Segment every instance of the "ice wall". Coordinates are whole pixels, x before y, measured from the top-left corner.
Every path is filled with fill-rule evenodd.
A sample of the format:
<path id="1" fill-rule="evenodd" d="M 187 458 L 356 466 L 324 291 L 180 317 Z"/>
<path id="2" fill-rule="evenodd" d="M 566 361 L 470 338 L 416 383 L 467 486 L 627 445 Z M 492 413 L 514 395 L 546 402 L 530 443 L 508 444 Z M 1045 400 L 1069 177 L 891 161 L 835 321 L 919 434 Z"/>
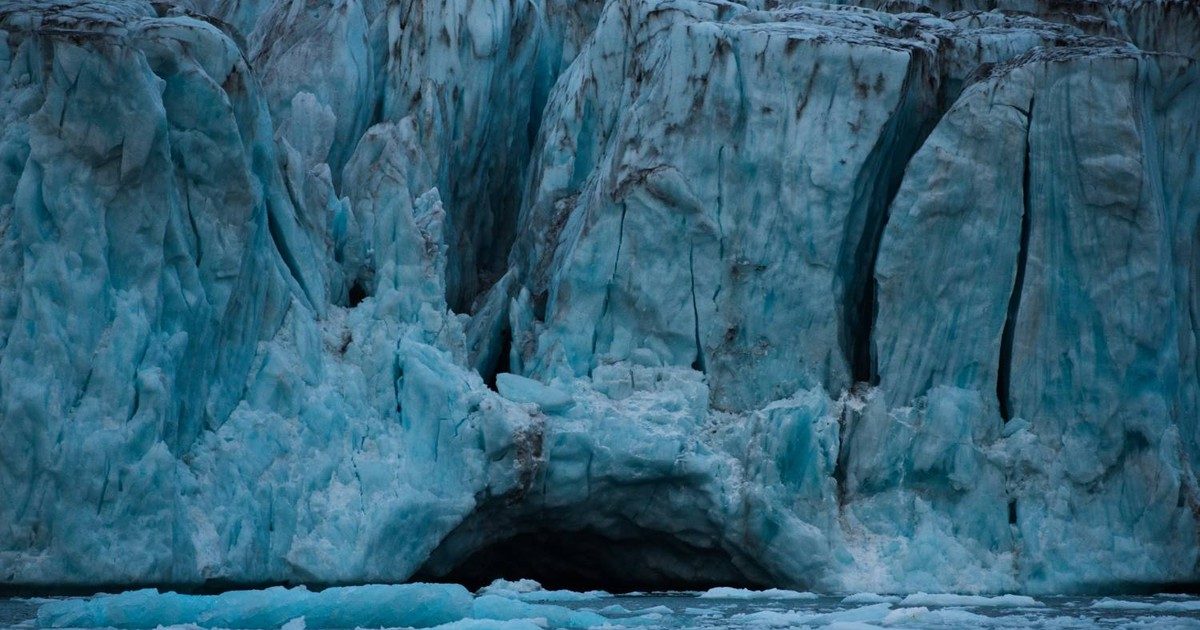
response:
<path id="1" fill-rule="evenodd" d="M 517 480 L 509 452 L 528 416 L 488 393 L 479 377 L 463 370 L 461 322 L 445 309 L 445 212 L 409 122 L 382 124 L 358 141 L 344 173 L 354 191 L 313 218 L 289 180 L 291 144 L 273 129 L 264 92 L 232 38 L 211 23 L 182 13 L 132 3 L 116 7 L 7 5 L 5 169 L 5 342 L 0 377 L 4 406 L 3 509 L 5 582 L 30 584 L 309 580 L 320 582 L 403 579 L 470 508 L 482 487 L 507 488 L 484 480 L 491 472 Z M 351 311 L 330 303 L 329 240 L 371 246 L 375 295 Z M 350 236 L 349 208 L 356 208 L 365 232 Z"/>
<path id="2" fill-rule="evenodd" d="M 841 591 L 1070 591 L 1195 581 L 1197 574 L 1198 253 L 1200 94 L 1196 5 L 1177 1 L 906 3 L 729 2 L 697 0 L 383 2 L 374 0 L 124 2 L 0 1 L 0 112 L 0 543 L 0 584 L 83 585 L 402 581 L 414 575 L 479 581 L 523 577 L 636 587 L 759 584 Z"/>

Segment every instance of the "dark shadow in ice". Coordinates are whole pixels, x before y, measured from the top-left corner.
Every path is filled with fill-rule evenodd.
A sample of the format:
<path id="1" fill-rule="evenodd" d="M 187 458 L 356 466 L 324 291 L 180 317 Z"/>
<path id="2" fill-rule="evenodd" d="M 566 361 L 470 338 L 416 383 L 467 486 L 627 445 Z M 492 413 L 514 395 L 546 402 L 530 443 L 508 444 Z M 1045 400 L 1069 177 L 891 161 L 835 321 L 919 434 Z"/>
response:
<path id="1" fill-rule="evenodd" d="M 641 532 L 636 539 L 616 539 L 590 531 L 539 531 L 519 534 L 484 547 L 458 561 L 447 571 L 436 569 L 438 553 L 414 579 L 456 582 L 473 589 L 487 585 L 499 577 L 512 580 L 527 578 L 540 582 L 545 589 L 604 590 L 609 592 L 705 590 L 715 586 L 763 587 L 738 569 L 729 555 L 720 549 L 698 547 L 661 532 Z"/>

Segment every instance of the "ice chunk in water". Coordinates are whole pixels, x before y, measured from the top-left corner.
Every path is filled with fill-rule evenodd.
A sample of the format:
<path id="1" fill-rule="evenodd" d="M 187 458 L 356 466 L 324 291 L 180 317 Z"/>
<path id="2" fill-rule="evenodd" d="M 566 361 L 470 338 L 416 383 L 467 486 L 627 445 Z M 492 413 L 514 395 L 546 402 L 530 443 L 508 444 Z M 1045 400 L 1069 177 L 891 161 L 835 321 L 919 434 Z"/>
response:
<path id="1" fill-rule="evenodd" d="M 1039 607 L 1045 605 L 1031 597 L 1011 594 L 991 597 L 971 595 L 915 593 L 907 596 L 900 602 L 900 606 L 914 607 L 918 606 L 957 607 Z"/>
<path id="2" fill-rule="evenodd" d="M 206 628 L 233 628 L 256 629 L 279 628 L 290 621 L 303 617 L 308 628 L 393 627 L 430 627 L 470 617 L 472 612 L 472 597 L 466 589 L 457 585 L 435 584 L 404 584 L 330 588 L 316 593 L 303 587 L 293 588 L 276 587 L 263 590 L 229 592 L 218 595 L 186 595 L 149 589 L 96 597 L 92 599 L 55 601 L 42 606 L 38 613 L 38 626 L 51 628 L 84 627 L 110 627 L 124 629 L 154 628 L 160 626 L 191 624 Z"/>
<path id="3" fill-rule="evenodd" d="M 784 600 L 817 599 L 818 595 L 812 593 L 781 589 L 754 590 L 742 588 L 720 587 L 714 587 L 700 594 L 699 598 L 726 599 L 773 599 Z"/>

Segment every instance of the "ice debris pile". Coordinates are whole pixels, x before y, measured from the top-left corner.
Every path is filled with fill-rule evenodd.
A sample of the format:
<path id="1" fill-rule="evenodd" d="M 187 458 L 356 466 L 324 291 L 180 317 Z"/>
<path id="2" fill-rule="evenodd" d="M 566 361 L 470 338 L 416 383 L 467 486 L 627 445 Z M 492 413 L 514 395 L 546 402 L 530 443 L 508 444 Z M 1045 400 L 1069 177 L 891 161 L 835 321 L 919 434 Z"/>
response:
<path id="1" fill-rule="evenodd" d="M 1200 288 L 1200 7 L 1189 0 L 858 0 L 852 4 L 767 0 L 273 0 L 8 0 L 0 5 L 0 584 L 390 583 L 424 575 L 484 583 L 499 576 L 618 588 L 769 586 L 826 591 L 1062 592 L 1191 581 L 1199 578 Z"/>
<path id="2" fill-rule="evenodd" d="M 49 601 L 38 609 L 37 626 L 44 628 L 99 628 L 144 629 L 189 624 L 205 628 L 273 629 L 278 628 L 499 628 L 589 628 L 605 625 L 608 620 L 594 612 L 572 610 L 562 606 L 528 603 L 491 594 L 475 596 L 458 584 L 419 584 L 337 587 L 313 593 L 304 587 L 292 588 L 276 587 L 259 591 L 231 591 L 218 595 L 184 595 L 147 589 L 80 600 Z"/>
<path id="3" fill-rule="evenodd" d="M 1168 595 L 1124 600 L 1051 597 L 1045 601 L 1013 595 L 997 597 L 921 594 L 918 601 L 865 593 L 839 600 L 832 597 L 784 598 L 765 590 L 727 589 L 729 597 L 711 592 L 640 596 L 542 590 L 537 583 L 522 579 L 519 583 L 495 583 L 472 594 L 460 585 L 420 584 L 336 587 L 316 592 L 301 587 L 229 592 L 219 595 L 187 595 L 148 589 L 82 599 L 39 600 L 35 618 L 20 625 L 29 628 L 101 627 L 128 630 L 219 628 L 301 630 L 308 628 L 437 628 L 443 630 L 573 628 L 640 628 L 700 630 L 706 628 L 993 628 L 1200 628 L 1197 600 Z M 535 603 L 548 595 L 555 603 Z"/>

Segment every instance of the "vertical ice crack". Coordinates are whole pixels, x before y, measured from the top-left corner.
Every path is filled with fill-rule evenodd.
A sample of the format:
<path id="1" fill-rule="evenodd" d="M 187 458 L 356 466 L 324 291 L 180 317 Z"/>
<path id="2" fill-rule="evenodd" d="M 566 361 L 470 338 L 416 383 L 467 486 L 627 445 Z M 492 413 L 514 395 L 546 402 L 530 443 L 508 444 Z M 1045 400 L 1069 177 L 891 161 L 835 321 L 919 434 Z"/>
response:
<path id="1" fill-rule="evenodd" d="M 293 250 L 278 216 L 279 209 L 275 208 L 273 204 L 267 201 L 267 221 L 268 233 L 286 270 L 294 281 L 302 298 L 311 306 L 315 307 L 320 304 L 314 297 L 303 272 L 303 268 L 296 254 Z"/>
<path id="2" fill-rule="evenodd" d="M 723 184 L 724 174 L 724 154 L 726 147 L 722 145 L 718 152 L 718 169 L 717 188 L 718 188 L 716 213 L 719 235 L 719 259 L 723 260 L 725 252 L 725 234 L 723 224 L 723 206 L 724 188 Z"/>
<path id="3" fill-rule="evenodd" d="M 1006 422 L 1012 418 L 1011 377 L 1013 348 L 1027 264 L 1031 225 L 1031 132 L 1033 121 L 1034 103 L 1032 97 L 1028 109 L 1022 185 L 1022 211 L 1019 247 L 1015 277 L 1008 305 L 1006 318 L 1001 340 L 1000 353 L 997 374 L 997 398 L 1001 417 Z"/>
<path id="4" fill-rule="evenodd" d="M 105 464 L 105 472 L 99 499 L 96 506 L 96 515 L 100 514 L 105 501 L 109 484 L 109 479 L 111 471 L 111 461 L 106 457 Z"/>
<path id="5" fill-rule="evenodd" d="M 846 229 L 839 266 L 845 282 L 843 297 L 840 337 L 845 359 L 853 382 L 877 384 L 878 376 L 872 349 L 876 308 L 876 281 L 874 273 L 881 244 L 890 215 L 890 207 L 901 187 L 908 164 L 948 109 L 940 91 L 928 93 L 930 83 L 938 85 L 942 80 L 929 65 L 927 58 L 913 51 L 899 91 L 899 98 L 859 174 L 853 208 L 862 214 L 861 229 Z"/>
<path id="6" fill-rule="evenodd" d="M 599 328 L 600 324 L 608 312 L 612 290 L 618 272 L 620 257 L 623 245 L 624 228 L 627 210 L 627 204 L 621 201 L 621 213 L 618 236 L 618 243 L 614 259 L 612 272 L 608 283 L 605 290 L 605 294 L 600 315 L 595 328 L 593 330 L 593 337 L 591 351 L 591 355 L 594 359 L 598 344 L 599 332 Z"/>
<path id="7" fill-rule="evenodd" d="M 192 232 L 195 251 L 194 263 L 196 268 L 200 268 L 202 261 L 202 247 L 200 233 L 195 214 L 192 207 L 191 198 L 191 187 L 190 182 L 185 180 L 184 185 L 184 196 L 189 224 Z"/>
<path id="8" fill-rule="evenodd" d="M 64 90 L 62 99 L 62 103 L 58 119 L 58 128 L 60 129 L 64 126 L 67 113 L 67 107 L 77 88 L 80 78 L 83 73 L 83 69 L 81 67 L 76 73 Z M 56 64 L 61 69 L 61 64 Z"/>
<path id="9" fill-rule="evenodd" d="M 847 472 L 849 456 L 847 450 L 848 445 L 850 441 L 847 434 L 849 425 L 849 407 L 845 398 L 842 401 L 842 407 L 838 416 L 838 448 L 833 475 L 835 484 L 837 504 L 840 512 L 844 509 L 847 502 Z"/>
<path id="10" fill-rule="evenodd" d="M 694 252 L 695 246 L 693 242 L 689 248 L 689 266 L 691 297 L 694 320 L 694 338 L 696 353 L 696 357 L 692 365 L 693 369 L 706 374 L 706 366 L 701 342 L 699 324 L 698 307 L 696 295 L 696 289 L 694 265 Z"/>
<path id="11" fill-rule="evenodd" d="M 402 351 L 401 346 L 403 339 L 402 337 L 397 339 L 396 347 L 393 355 L 392 372 L 392 378 L 393 396 L 395 404 L 395 412 L 400 416 L 399 418 L 401 425 L 407 428 L 403 413 L 402 402 L 401 381 L 403 377 L 403 368 L 401 364 Z"/>

